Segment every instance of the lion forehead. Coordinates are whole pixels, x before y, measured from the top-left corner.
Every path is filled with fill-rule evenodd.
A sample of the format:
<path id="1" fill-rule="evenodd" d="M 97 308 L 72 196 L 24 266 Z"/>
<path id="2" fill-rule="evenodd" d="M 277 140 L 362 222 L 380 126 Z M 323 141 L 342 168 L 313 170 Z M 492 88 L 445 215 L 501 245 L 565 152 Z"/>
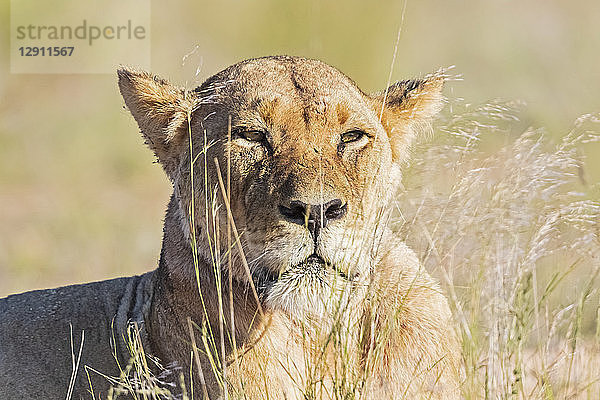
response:
<path id="1" fill-rule="evenodd" d="M 218 92 L 225 102 L 228 97 L 235 104 L 251 104 L 258 99 L 264 101 L 277 98 L 283 101 L 295 101 L 302 100 L 305 104 L 329 102 L 342 98 L 348 101 L 359 101 L 363 99 L 364 94 L 350 78 L 335 68 L 320 61 L 297 57 L 281 56 L 276 56 L 247 60 L 234 65 L 214 75 L 202 84 L 198 91 L 208 93 Z"/>

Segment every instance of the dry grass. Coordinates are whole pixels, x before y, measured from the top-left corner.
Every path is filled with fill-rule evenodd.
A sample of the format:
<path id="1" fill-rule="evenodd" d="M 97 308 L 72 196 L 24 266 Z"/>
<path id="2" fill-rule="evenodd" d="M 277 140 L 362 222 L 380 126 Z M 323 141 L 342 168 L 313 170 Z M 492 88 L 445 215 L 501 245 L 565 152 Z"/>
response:
<path id="1" fill-rule="evenodd" d="M 600 350 L 597 331 L 600 203 L 586 198 L 579 146 L 598 140 L 599 115 L 584 115 L 575 122 L 573 129 L 556 144 L 552 144 L 540 130 L 529 129 L 519 135 L 510 132 L 518 120 L 519 104 L 498 102 L 475 107 L 452 104 L 452 113 L 441 123 L 434 142 L 424 143 L 415 151 L 415 159 L 407 176 L 406 191 L 398 201 L 398 229 L 421 256 L 423 263 L 445 282 L 462 336 L 466 375 L 464 394 L 466 398 L 597 398 L 600 393 Z M 573 277 L 586 277 L 575 283 Z"/>

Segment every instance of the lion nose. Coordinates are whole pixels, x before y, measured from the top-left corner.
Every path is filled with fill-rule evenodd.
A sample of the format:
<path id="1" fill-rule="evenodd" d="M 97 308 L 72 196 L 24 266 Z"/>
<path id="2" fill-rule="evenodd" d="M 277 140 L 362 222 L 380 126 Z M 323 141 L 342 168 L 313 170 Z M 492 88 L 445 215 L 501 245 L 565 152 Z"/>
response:
<path id="1" fill-rule="evenodd" d="M 341 199 L 335 199 L 323 204 L 319 204 L 315 205 L 309 204 L 296 200 L 290 202 L 289 206 L 279 205 L 279 211 L 284 217 L 291 222 L 306 226 L 312 235 L 314 240 L 316 241 L 321 230 L 331 221 L 342 218 L 347 213 L 347 204 L 343 204 Z"/>

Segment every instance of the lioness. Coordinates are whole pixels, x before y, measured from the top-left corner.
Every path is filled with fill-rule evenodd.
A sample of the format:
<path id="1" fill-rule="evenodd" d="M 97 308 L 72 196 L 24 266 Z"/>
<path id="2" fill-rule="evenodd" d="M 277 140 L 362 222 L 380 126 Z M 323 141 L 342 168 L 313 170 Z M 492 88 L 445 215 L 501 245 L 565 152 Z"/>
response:
<path id="1" fill-rule="evenodd" d="M 305 398 L 423 398 L 454 399 L 459 397 L 459 350 L 447 301 L 434 280 L 422 269 L 415 255 L 386 228 L 390 202 L 401 179 L 401 169 L 414 136 L 441 109 L 443 78 L 435 77 L 397 82 L 385 91 L 368 96 L 338 70 L 321 62 L 297 57 L 282 56 L 245 60 L 218 73 L 190 92 L 148 73 L 124 68 L 118 70 L 119 88 L 127 106 L 174 187 L 165 217 L 163 242 L 158 269 L 139 276 L 19 294 L 0 300 L 0 399 L 65 398 L 67 391 L 75 398 L 104 398 L 124 368 L 130 357 L 126 331 L 134 323 L 151 371 L 173 395 L 185 393 L 196 398 L 300 399 Z M 126 379 L 142 387 L 140 375 Z M 158 360 L 171 376 L 151 361 Z"/>

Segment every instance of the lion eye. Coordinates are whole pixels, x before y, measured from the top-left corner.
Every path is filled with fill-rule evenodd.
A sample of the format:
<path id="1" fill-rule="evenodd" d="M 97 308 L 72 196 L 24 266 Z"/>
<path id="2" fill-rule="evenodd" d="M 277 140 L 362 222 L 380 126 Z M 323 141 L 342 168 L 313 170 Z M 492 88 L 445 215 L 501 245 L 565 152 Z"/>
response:
<path id="1" fill-rule="evenodd" d="M 341 142 L 344 143 L 349 143 L 358 141 L 366 135 L 365 132 L 358 130 L 352 130 L 341 135 Z"/>
<path id="2" fill-rule="evenodd" d="M 265 139 L 265 133 L 264 131 L 256 130 L 248 130 L 240 132 L 240 136 L 249 141 L 257 142 L 262 141 Z"/>

